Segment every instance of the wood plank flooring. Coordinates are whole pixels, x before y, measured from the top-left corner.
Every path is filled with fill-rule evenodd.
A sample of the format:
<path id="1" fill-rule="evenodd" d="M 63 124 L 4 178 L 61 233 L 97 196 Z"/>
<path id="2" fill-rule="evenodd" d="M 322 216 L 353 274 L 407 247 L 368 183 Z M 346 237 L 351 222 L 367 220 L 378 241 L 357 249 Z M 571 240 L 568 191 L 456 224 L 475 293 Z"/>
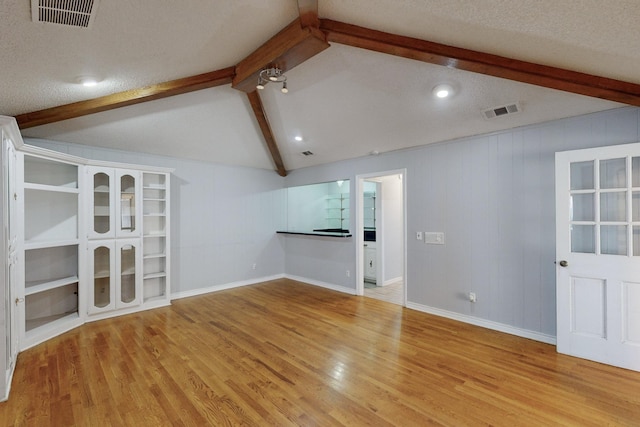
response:
<path id="1" fill-rule="evenodd" d="M 640 374 L 557 354 L 552 346 L 432 316 L 374 299 L 351 296 L 284 279 L 176 301 L 171 307 L 90 323 L 24 352 L 19 357 L 9 401 L 0 405 L 0 425 L 5 426 L 290 426 L 374 425 L 379 426 L 469 425 L 522 426 L 568 425 L 575 426 L 640 426 Z"/>

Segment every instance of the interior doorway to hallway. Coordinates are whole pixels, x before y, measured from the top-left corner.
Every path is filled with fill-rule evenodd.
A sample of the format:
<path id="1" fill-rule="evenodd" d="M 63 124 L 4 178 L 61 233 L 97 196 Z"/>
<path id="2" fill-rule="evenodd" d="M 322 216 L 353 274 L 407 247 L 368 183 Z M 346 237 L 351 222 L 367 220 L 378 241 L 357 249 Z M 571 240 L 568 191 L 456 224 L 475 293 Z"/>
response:
<path id="1" fill-rule="evenodd" d="M 406 187 L 405 170 L 397 170 L 356 176 L 356 226 L 357 246 L 357 294 L 390 302 L 401 305 L 406 305 Z"/>

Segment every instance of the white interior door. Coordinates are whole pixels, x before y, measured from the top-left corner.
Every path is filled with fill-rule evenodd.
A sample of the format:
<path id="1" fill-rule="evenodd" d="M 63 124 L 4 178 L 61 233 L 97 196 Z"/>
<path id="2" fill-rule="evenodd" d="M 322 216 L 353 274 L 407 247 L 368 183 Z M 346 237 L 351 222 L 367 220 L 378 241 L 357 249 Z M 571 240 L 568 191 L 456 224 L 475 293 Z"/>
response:
<path id="1" fill-rule="evenodd" d="M 640 371 L 640 144 L 625 145 L 556 153 L 556 230 L 557 282 L 557 352 Z"/>

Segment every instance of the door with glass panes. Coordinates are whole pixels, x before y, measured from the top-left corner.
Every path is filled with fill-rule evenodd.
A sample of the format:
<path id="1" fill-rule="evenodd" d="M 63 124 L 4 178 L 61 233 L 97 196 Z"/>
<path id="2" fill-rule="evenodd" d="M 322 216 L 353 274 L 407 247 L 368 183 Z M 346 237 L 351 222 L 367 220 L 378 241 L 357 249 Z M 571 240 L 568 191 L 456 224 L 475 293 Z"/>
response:
<path id="1" fill-rule="evenodd" d="M 556 232 L 557 296 L 557 352 L 640 371 L 640 143 L 556 153 Z"/>

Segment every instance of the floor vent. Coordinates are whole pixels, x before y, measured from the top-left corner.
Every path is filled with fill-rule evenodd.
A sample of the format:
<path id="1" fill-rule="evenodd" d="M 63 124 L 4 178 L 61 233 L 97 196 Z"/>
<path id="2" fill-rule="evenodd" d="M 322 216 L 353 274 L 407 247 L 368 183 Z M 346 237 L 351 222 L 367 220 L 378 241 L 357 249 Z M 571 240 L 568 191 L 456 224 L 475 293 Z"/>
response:
<path id="1" fill-rule="evenodd" d="M 508 115 L 519 113 L 521 109 L 518 103 L 511 103 L 508 104 L 483 110 L 483 117 L 488 120 L 503 116 Z"/>
<path id="2" fill-rule="evenodd" d="M 310 151 L 305 151 L 301 153 L 301 154 L 305 156 L 310 156 L 314 154 Z"/>
<path id="3" fill-rule="evenodd" d="M 34 22 L 50 23 L 83 28 L 90 28 L 94 20 L 99 0 L 31 0 L 32 20 Z"/>

